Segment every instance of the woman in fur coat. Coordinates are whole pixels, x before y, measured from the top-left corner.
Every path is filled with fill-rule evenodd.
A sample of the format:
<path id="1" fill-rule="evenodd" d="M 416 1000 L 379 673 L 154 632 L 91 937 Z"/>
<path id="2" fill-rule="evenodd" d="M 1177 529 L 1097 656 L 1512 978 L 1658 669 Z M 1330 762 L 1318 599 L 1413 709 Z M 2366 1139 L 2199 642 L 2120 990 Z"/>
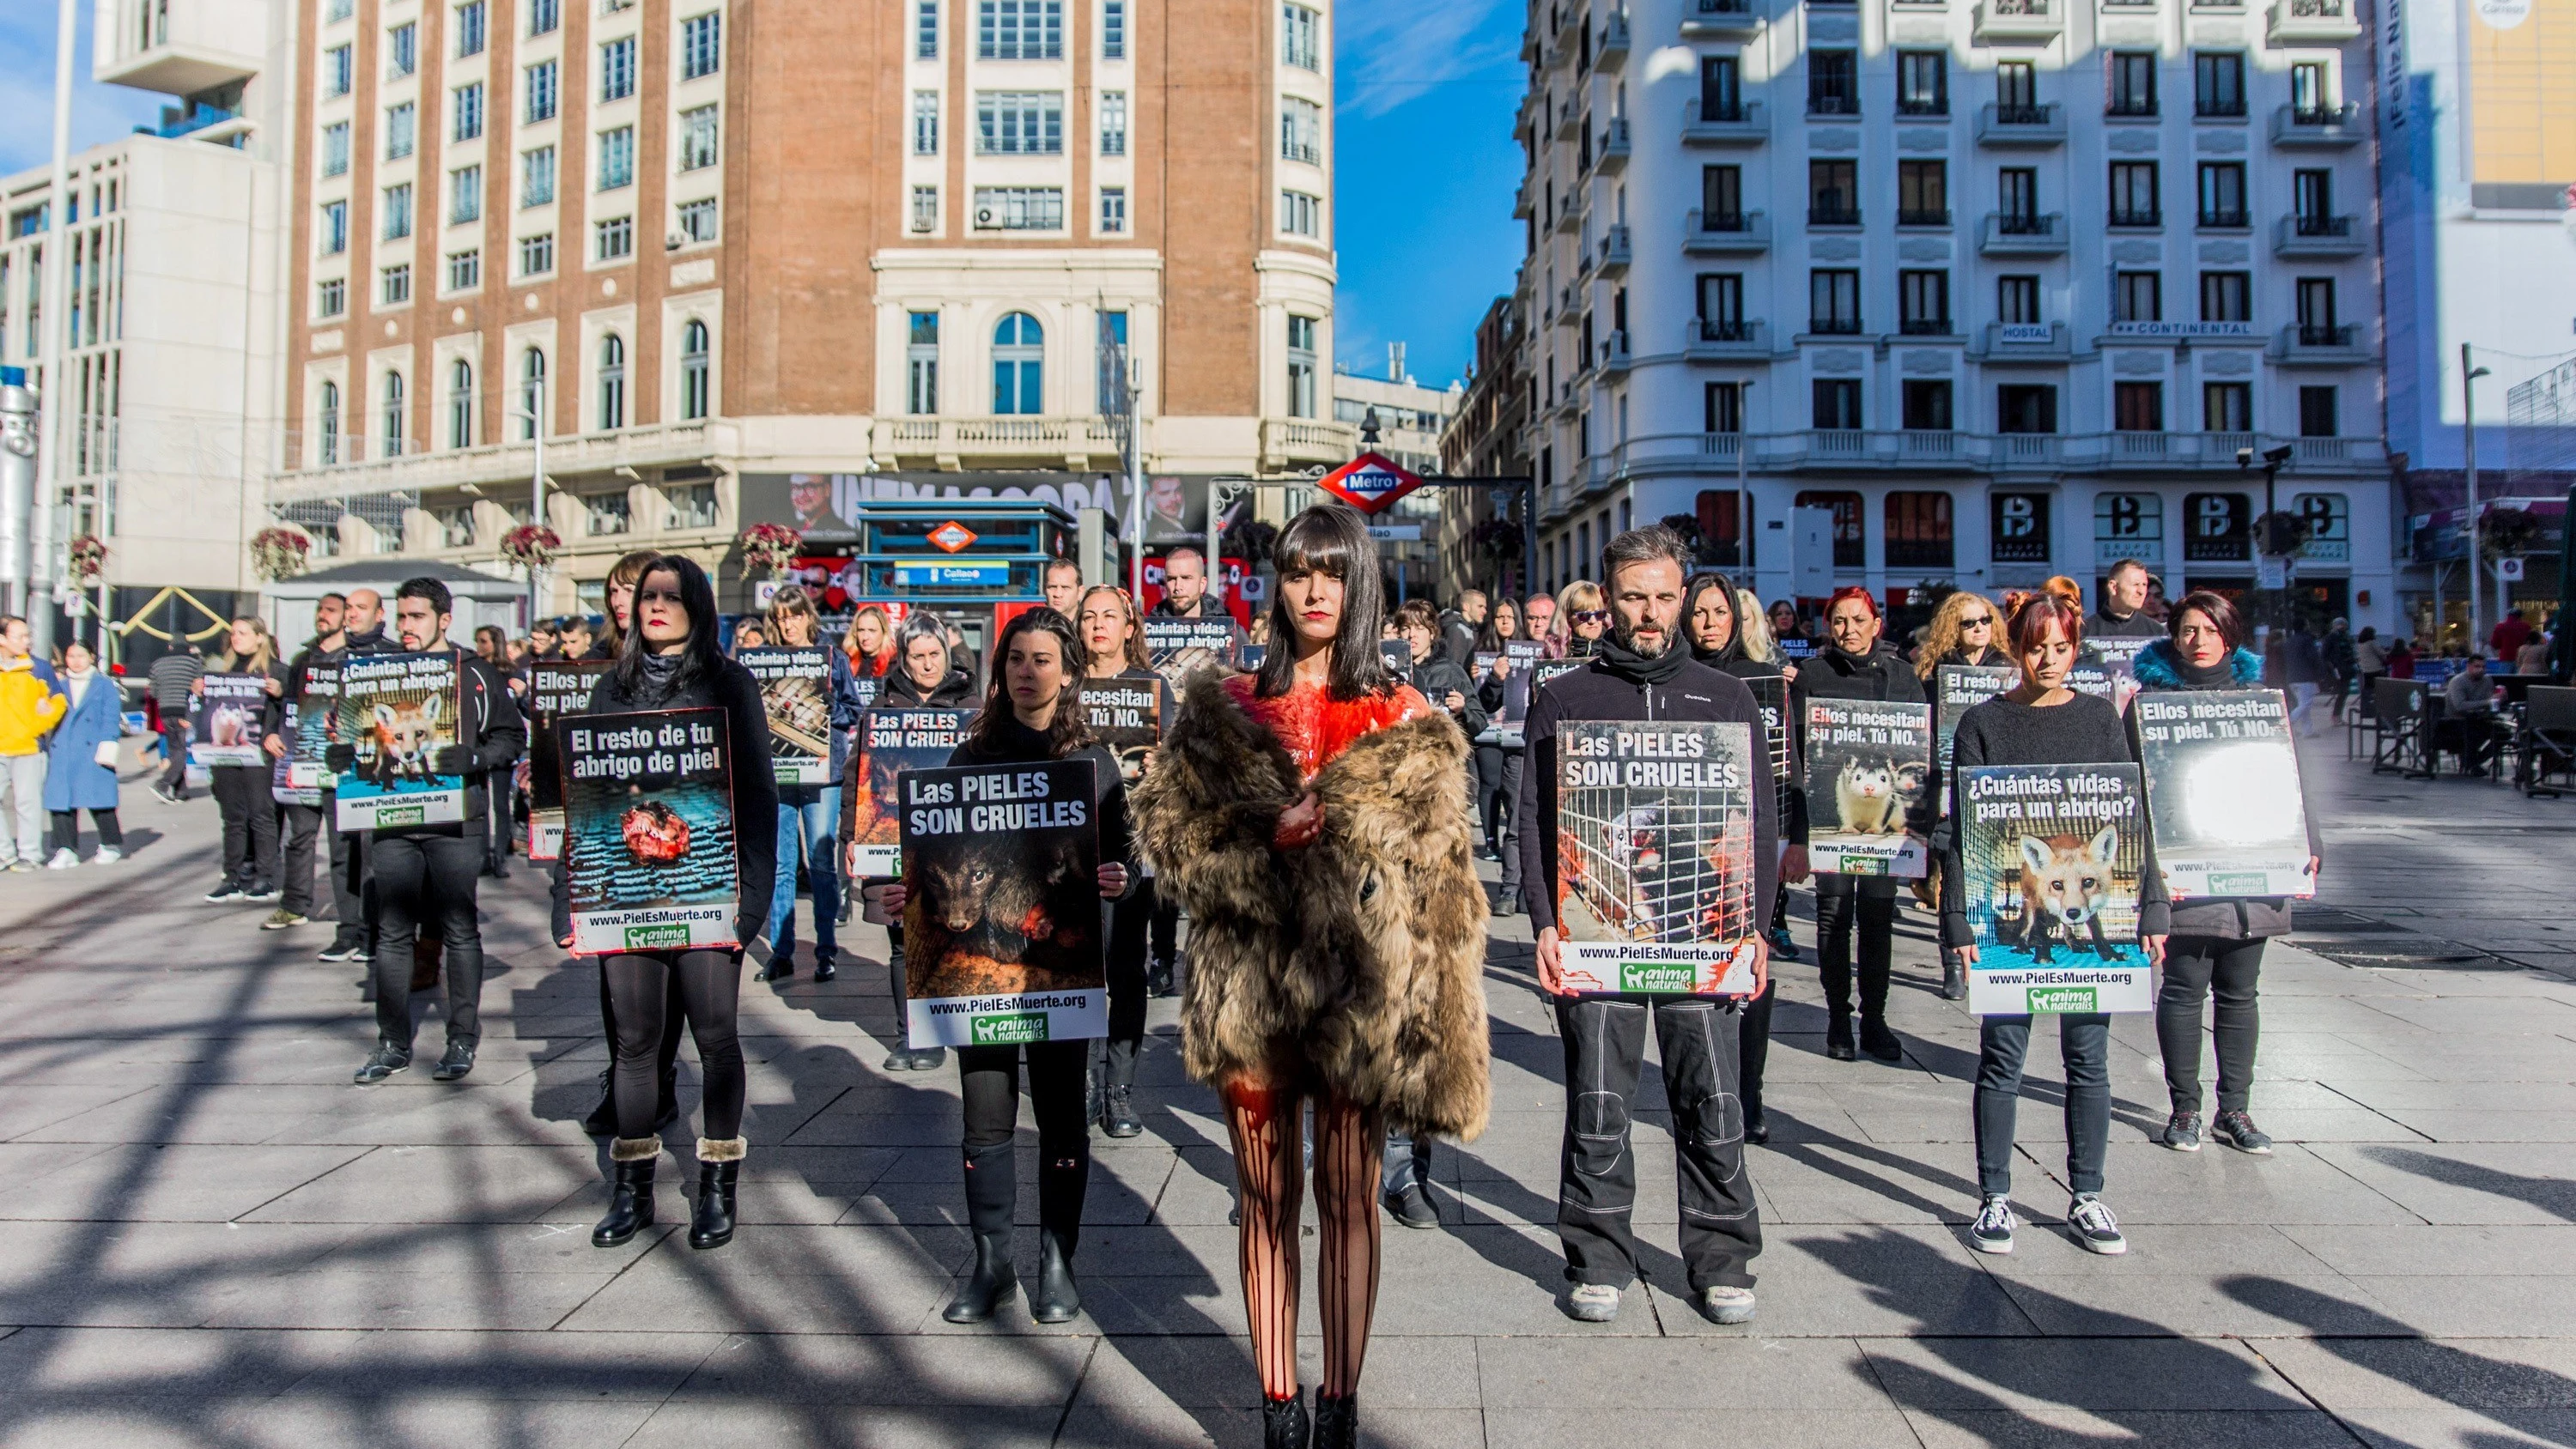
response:
<path id="1" fill-rule="evenodd" d="M 1384 611 L 1374 546 L 1356 512 L 1329 504 L 1304 511 L 1278 535 L 1271 648 L 1256 675 L 1199 678 L 1134 802 L 1147 853 L 1194 921 L 1181 1031 L 1186 1069 L 1222 1092 L 1237 1163 L 1243 1284 L 1262 1391 L 1267 1445 L 1306 1449 L 1310 1426 L 1296 1378 L 1303 1104 L 1313 1101 L 1325 1362 L 1311 1430 L 1318 1449 L 1357 1443 L 1356 1399 L 1379 1271 L 1378 1166 L 1385 1125 L 1467 1141 L 1482 1132 L 1488 1108 L 1486 1015 L 1480 980 L 1488 908 L 1472 866 L 1465 738 L 1445 714 L 1387 675 L 1377 648 Z"/>

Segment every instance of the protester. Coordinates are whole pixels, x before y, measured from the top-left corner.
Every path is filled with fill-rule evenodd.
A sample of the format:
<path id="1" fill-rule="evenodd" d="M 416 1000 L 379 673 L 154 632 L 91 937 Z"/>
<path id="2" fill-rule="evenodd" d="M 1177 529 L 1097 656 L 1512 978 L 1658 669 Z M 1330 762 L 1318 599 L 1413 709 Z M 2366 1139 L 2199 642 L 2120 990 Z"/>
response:
<path id="1" fill-rule="evenodd" d="M 1197 548 L 1185 545 L 1171 549 L 1164 557 L 1164 593 L 1160 601 L 1147 612 L 1147 617 L 1157 619 L 1224 620 L 1229 626 L 1232 648 L 1239 648 L 1246 640 L 1246 633 L 1223 604 L 1219 592 L 1211 589 L 1205 558 Z"/>
<path id="2" fill-rule="evenodd" d="M 1194 952 L 1182 1008 L 1184 1059 L 1193 1077 L 1220 1089 L 1234 1148 L 1240 1208 L 1239 1261 L 1269 1444 L 1307 1444 L 1308 1423 L 1297 1381 L 1299 1214 L 1309 1101 L 1319 1214 L 1323 1375 L 1313 1422 L 1317 1449 L 1347 1449 L 1358 1442 L 1356 1399 L 1379 1276 L 1381 1158 L 1385 1124 L 1465 1139 L 1482 1130 L 1488 1104 L 1482 891 L 1473 872 L 1463 736 L 1414 690 L 1390 679 L 1375 643 L 1383 607 L 1377 548 L 1356 512 L 1329 503 L 1304 510 L 1280 532 L 1274 548 L 1273 645 L 1256 674 L 1200 675 L 1136 802 L 1148 852 L 1191 910 Z"/>
<path id="3" fill-rule="evenodd" d="M 733 636 L 731 655 L 738 657 L 743 650 L 769 647 L 770 642 L 763 624 L 753 620 L 745 620 L 736 626 Z"/>
<path id="4" fill-rule="evenodd" d="M 527 642 L 529 658 L 533 660 L 544 660 L 556 657 L 556 651 L 559 646 L 556 622 L 550 618 L 539 618 L 532 624 Z"/>
<path id="5" fill-rule="evenodd" d="M 1480 646 L 1477 641 L 1488 619 L 1489 603 L 1487 595 L 1481 591 L 1470 589 L 1461 593 L 1455 608 L 1436 612 L 1435 621 L 1436 642 L 1441 654 L 1463 671 L 1472 671 L 1473 655 Z"/>
<path id="6" fill-rule="evenodd" d="M 1752 782 L 1757 933 L 1773 897 L 1780 826 L 1765 716 L 1743 683 L 1695 661 L 1682 629 L 1687 549 L 1673 531 L 1656 525 L 1619 534 L 1606 546 L 1602 562 L 1615 621 L 1588 668 L 1553 679 L 1532 704 L 1521 806 L 1530 824 L 1522 844 L 1540 988 L 1553 998 L 1564 1052 L 1565 1113 L 1557 1226 L 1566 1258 L 1564 1311 L 1580 1322 L 1610 1323 L 1638 1269 L 1632 1226 L 1637 1173 L 1631 1126 L 1649 1020 L 1657 1036 L 1679 1167 L 1681 1251 L 1694 1307 L 1715 1322 L 1738 1325 L 1753 1318 L 1756 1304 L 1749 1264 L 1761 1249 L 1758 1204 L 1746 1171 L 1742 1122 L 1727 1100 L 1727 1086 L 1740 1081 L 1738 1001 L 1695 996 L 1570 995 L 1562 973 L 1562 939 L 1555 910 L 1568 862 L 1560 857 L 1556 820 L 1557 730 L 1560 723 L 1589 720 L 1739 721 L 1749 726 L 1756 764 Z M 1769 990 L 1767 961 L 1757 943 L 1755 1000 Z"/>
<path id="7" fill-rule="evenodd" d="M 2022 673 L 2016 688 L 1963 712 L 1953 741 L 1954 771 L 2005 765 L 2133 764 L 2136 750 L 2119 711 L 2109 700 L 2069 690 L 2064 681 L 2083 649 L 2082 615 L 2066 600 L 2045 595 L 2030 601 L 2014 619 L 2009 643 Z M 2067 1223 L 2078 1244 L 2098 1254 L 2123 1254 L 2127 1246 L 2113 1213 L 2100 1201 L 2109 1128 L 2109 1016 L 2102 1013 L 2067 1013 L 2057 1016 L 2067 1080 L 2063 1099 L 2070 1189 Z M 2017 1222 L 2010 1201 L 2016 1115 L 2032 1024 L 2030 1015 L 1983 1016 L 1974 1115 L 1981 1210 L 1970 1231 L 1970 1245 L 1983 1253 L 2010 1253 Z M 1952 796 L 1942 893 L 1941 939 L 1973 966 L 1979 957 L 1966 911 L 1958 792 Z M 2140 879 L 2138 942 L 2151 963 L 2161 961 L 2168 927 L 2166 894 L 2150 841 Z M 1943 798 L 1937 777 L 1925 792 L 1929 801 Z"/>
<path id="8" fill-rule="evenodd" d="M 115 682 L 95 668 L 95 657 L 87 644 L 75 639 L 64 644 L 61 684 L 68 707 L 45 741 L 48 760 L 42 791 L 44 805 L 51 814 L 54 853 L 48 864 L 56 870 L 78 866 L 77 812 L 89 809 L 100 842 L 93 863 L 112 864 L 123 858 L 123 838 L 118 818 L 119 791 L 116 766 L 122 733 L 122 701 Z M 0 691 L 0 721 L 6 720 L 7 694 Z"/>
<path id="9" fill-rule="evenodd" d="M 2152 581 L 2146 566 L 2135 558 L 2123 558 L 2113 564 L 2102 587 L 2102 605 L 2082 623 L 2087 639 L 2151 639 L 2163 636 L 2163 631 L 2146 611 Z M 2080 611 L 2080 589 L 2075 597 Z"/>
<path id="10" fill-rule="evenodd" d="M 1593 657 L 1609 626 L 1611 614 L 1604 602 L 1601 587 L 1589 581 L 1579 580 L 1560 589 L 1557 595 L 1558 615 L 1567 622 L 1566 647 L 1561 657 L 1580 660 Z"/>
<path id="11" fill-rule="evenodd" d="M 1080 564 L 1074 559 L 1059 557 L 1048 561 L 1043 574 L 1043 593 L 1047 606 L 1071 619 L 1078 610 L 1083 591 Z"/>
<path id="12" fill-rule="evenodd" d="M 1565 655 L 1566 637 L 1553 594 L 1533 593 L 1523 601 L 1522 618 L 1525 637 L 1540 643 L 1542 660 L 1561 660 Z"/>
<path id="13" fill-rule="evenodd" d="M 772 958 L 758 980 L 782 980 L 794 975 L 795 901 L 798 865 L 803 864 L 813 904 L 815 981 L 828 982 L 836 978 L 840 875 L 834 836 L 838 827 L 847 733 L 861 718 L 847 703 L 847 659 L 839 650 L 827 650 L 827 695 L 831 739 L 828 758 L 829 784 L 779 784 L 775 885 L 763 933 Z M 776 591 L 769 610 L 769 624 L 782 648 L 812 649 L 821 645 L 819 616 L 807 591 L 792 583 Z"/>
<path id="14" fill-rule="evenodd" d="M 365 948 L 362 897 L 349 877 L 350 839 L 333 826 L 334 793 L 326 790 L 319 805 L 288 803 L 284 805 L 281 896 L 278 909 L 262 922 L 262 929 L 287 929 L 307 923 L 317 910 L 314 877 L 317 858 L 326 855 L 337 916 L 333 952 L 323 959 L 349 959 L 349 952 Z M 294 746 L 285 729 L 285 711 L 303 699 L 309 672 L 317 663 L 335 669 L 346 654 L 347 599 L 331 592 L 316 601 L 313 639 L 288 663 L 282 691 L 271 701 L 262 746 L 272 760 L 286 760 Z M 327 852 L 320 844 L 327 834 Z"/>
<path id="15" fill-rule="evenodd" d="M 606 637 L 595 640 L 592 628 L 587 618 L 579 614 L 567 617 L 558 635 L 560 657 L 570 660 L 599 658 L 602 646 L 614 648 L 614 627 Z"/>
<path id="16" fill-rule="evenodd" d="M 2292 932 L 2292 902 L 2282 897 L 2211 896 L 2172 900 L 2155 1024 L 2172 1110 L 2159 1141 L 2177 1151 L 2200 1150 L 2203 1100 L 2200 1078 L 2203 1001 L 2215 995 L 2218 1115 L 2209 1129 L 2220 1141 L 2248 1154 L 2269 1155 L 2272 1140 L 2256 1126 L 2249 1112 L 2259 1030 L 2257 984 L 2266 939 Z M 2149 643 L 2135 658 L 2135 673 L 2143 692 L 2247 690 L 2260 687 L 2261 660 L 2243 645 L 2246 625 L 2234 605 L 2219 593 L 2189 593 L 2171 613 L 2167 638 Z M 2317 816 L 2306 814 L 2309 880 L 2316 880 L 2323 848 Z"/>
<path id="17" fill-rule="evenodd" d="M 221 816 L 224 876 L 218 886 L 203 897 L 207 902 L 276 902 L 281 896 L 277 805 L 272 795 L 268 765 L 211 765 L 212 791 Z M 272 701 L 284 695 L 285 671 L 263 620 L 247 614 L 230 621 L 227 652 L 211 661 L 207 673 L 262 675 L 266 693 Z M 191 688 L 202 695 L 203 676 Z"/>
<path id="18" fill-rule="evenodd" d="M 676 978 L 700 1059 L 702 1129 L 694 1147 L 700 1175 L 688 1239 L 692 1249 L 720 1248 L 735 1235 L 738 1175 L 748 1147 L 741 1133 L 748 1081 L 736 1029 L 742 947 L 610 952 L 601 960 L 613 1003 L 616 1138 L 611 1147 L 612 1205 L 591 1235 L 597 1246 L 620 1246 L 654 1221 L 653 1180 L 662 1145 L 653 1125 L 659 1104 L 658 1054 L 671 978 Z M 740 664 L 721 656 L 713 587 L 701 566 L 683 554 L 664 554 L 645 565 L 636 587 L 631 628 L 624 630 L 617 664 L 596 686 L 587 712 L 594 715 L 705 708 L 723 709 L 727 717 L 733 819 L 740 821 L 774 821 L 779 799 L 771 771 L 756 766 L 772 754 L 760 686 Z M 736 831 L 737 872 L 736 941 L 748 941 L 768 913 L 777 861 L 773 831 Z"/>
<path id="19" fill-rule="evenodd" d="M 1787 598 L 1773 601 L 1767 612 L 1767 621 L 1775 644 L 1783 644 L 1793 641 L 1813 643 L 1813 635 L 1803 622 L 1797 605 Z"/>
<path id="20" fill-rule="evenodd" d="M 1140 874 L 1129 894 L 1112 906 L 1107 955 L 1108 1033 L 1104 1049 L 1099 1121 L 1106 1136 L 1124 1140 L 1141 1134 L 1143 1125 L 1132 1104 L 1136 1065 L 1144 1040 L 1151 983 L 1148 970 L 1148 944 L 1156 895 L 1155 877 L 1148 870 Z M 1175 714 L 1169 685 L 1149 662 L 1134 601 L 1123 589 L 1098 584 L 1080 593 L 1077 626 L 1085 645 L 1085 680 L 1122 680 L 1154 689 L 1161 703 L 1160 717 L 1167 729 Z"/>
<path id="21" fill-rule="evenodd" d="M 1500 861 L 1500 890 L 1492 909 L 1497 916 L 1517 914 L 1520 879 L 1515 812 L 1524 753 L 1522 744 L 1499 740 L 1474 743 L 1479 819 L 1482 826 L 1485 856 Z M 1495 661 L 1474 684 L 1478 700 L 1489 721 L 1503 710 L 1515 664 L 1508 646 L 1521 636 L 1519 611 L 1508 597 L 1498 600 L 1478 634 L 1473 653 L 1490 653 Z"/>
<path id="22" fill-rule="evenodd" d="M 152 792 L 166 803 L 180 803 L 187 799 L 188 746 L 193 687 L 204 671 L 203 659 L 181 638 L 173 638 L 168 651 L 154 661 L 147 672 L 150 692 L 159 714 L 165 764 Z"/>
<path id="23" fill-rule="evenodd" d="M 1983 594 L 1961 589 L 1946 597 L 1926 630 L 1915 657 L 1914 671 L 1929 691 L 1938 668 L 1944 665 L 1985 666 L 2009 665 L 2010 660 L 1998 637 L 1998 610 Z"/>
<path id="24" fill-rule="evenodd" d="M 336 788 L 325 792 L 320 829 L 329 833 L 335 899 L 340 914 L 332 944 L 316 955 L 320 961 L 371 961 L 380 920 L 380 900 L 373 876 L 367 833 L 336 830 Z M 342 613 L 341 658 L 403 651 L 402 643 L 386 631 L 383 597 L 375 589 L 360 587 L 349 590 Z"/>
<path id="25" fill-rule="evenodd" d="M 1798 665 L 1782 653 L 1771 631 L 1768 617 L 1752 590 L 1736 587 L 1733 617 L 1740 631 L 1740 647 L 1746 662 L 1776 670 L 1789 686 L 1789 707 L 1794 708 Z M 1789 930 L 1788 883 L 1785 876 L 1775 889 L 1770 928 L 1771 961 L 1797 962 L 1801 957 Z M 1797 753 L 1799 732 L 1793 718 L 1784 732 L 1787 742 L 1778 748 L 1788 751 L 1794 775 L 1791 798 L 1784 809 L 1803 832 L 1807 818 L 1803 784 L 1804 758 Z M 1801 877 L 1806 873 L 1804 850 L 1798 852 Z M 1753 1141 L 1767 1141 L 1767 1133 Z M 1784 840 L 1789 826 L 1784 818 Z"/>
<path id="26" fill-rule="evenodd" d="M 972 682 L 964 671 L 950 665 L 948 632 L 934 612 L 917 608 L 908 614 L 892 651 L 900 663 L 886 675 L 877 707 L 893 709 L 971 709 L 976 703 Z M 921 1071 L 937 1069 L 947 1058 L 943 1046 L 913 1047 L 909 1041 L 903 930 L 900 912 L 887 910 L 890 941 L 889 982 L 894 1009 L 894 1044 L 881 1064 L 888 1071 Z M 880 877 L 861 880 L 860 889 L 883 888 L 890 883 Z"/>
<path id="27" fill-rule="evenodd" d="M 875 604 L 866 604 L 857 609 L 843 642 L 855 678 L 866 680 L 882 679 L 890 673 L 896 660 L 893 644 L 893 632 L 885 608 Z"/>
<path id="28" fill-rule="evenodd" d="M 1090 1059 L 1087 1040 L 958 1048 L 964 1105 L 963 1171 L 969 1221 L 976 1251 L 974 1268 L 942 1313 L 946 1322 L 983 1323 L 1017 1290 L 1012 1244 L 1017 1195 L 1014 1139 L 1020 1092 L 1020 1056 L 1027 1054 L 1029 1096 L 1039 1131 L 1040 1271 L 1029 1304 L 1035 1321 L 1048 1324 L 1070 1322 L 1081 1309 L 1073 1269 L 1090 1167 L 1084 1076 Z M 1012 618 L 996 646 L 996 679 L 965 742 L 950 756 L 951 767 L 1083 759 L 1092 763 L 1092 816 L 1099 830 L 1098 890 L 1102 899 L 1116 903 L 1130 891 L 1135 853 L 1124 782 L 1114 755 L 1091 734 L 1079 696 L 1085 647 L 1070 619 L 1043 606 Z M 907 888 L 898 881 L 885 888 L 887 912 L 901 915 Z"/>
<path id="29" fill-rule="evenodd" d="M 1897 898 L 1896 880 L 1889 876 L 1818 872 L 1815 881 L 1820 982 L 1828 1005 L 1827 1056 L 1849 1062 L 1862 1052 L 1891 1065 L 1902 1060 L 1903 1046 L 1886 1021 Z M 1875 597 L 1865 588 L 1845 587 L 1832 594 L 1827 611 L 1828 643 L 1802 667 L 1796 681 L 1799 697 L 1918 703 L 1928 702 L 1922 682 L 1900 655 L 1879 640 L 1883 622 Z M 1859 1034 L 1855 1051 L 1852 990 L 1855 936 L 1857 940 Z M 1919 833 L 1909 821 L 1908 834 Z"/>

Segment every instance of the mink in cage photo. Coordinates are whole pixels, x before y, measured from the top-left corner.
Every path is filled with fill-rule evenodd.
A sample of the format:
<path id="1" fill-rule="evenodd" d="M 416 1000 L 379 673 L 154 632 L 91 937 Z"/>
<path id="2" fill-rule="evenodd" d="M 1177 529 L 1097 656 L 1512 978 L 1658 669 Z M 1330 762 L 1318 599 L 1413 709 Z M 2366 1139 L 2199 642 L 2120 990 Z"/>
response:
<path id="1" fill-rule="evenodd" d="M 1749 741 L 1740 725 L 1730 740 L 1713 726 L 1637 727 L 1570 723 L 1560 727 L 1560 774 L 1557 819 L 1560 872 L 1558 915 L 1569 940 L 1666 943 L 1734 941 L 1754 931 L 1753 796 L 1748 785 Z M 1716 779 L 1721 771 L 1729 784 L 1670 784 L 1670 779 Z M 1667 747 L 1640 753 L 1635 747 L 1642 738 L 1662 739 Z M 1668 748 L 1674 740 L 1697 748 L 1677 755 Z"/>

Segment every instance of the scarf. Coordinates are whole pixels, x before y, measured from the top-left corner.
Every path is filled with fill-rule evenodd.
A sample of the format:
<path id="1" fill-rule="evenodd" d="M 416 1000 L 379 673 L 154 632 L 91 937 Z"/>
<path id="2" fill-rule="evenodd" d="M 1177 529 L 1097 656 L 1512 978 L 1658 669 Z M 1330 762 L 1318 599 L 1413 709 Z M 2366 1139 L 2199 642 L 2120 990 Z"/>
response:
<path id="1" fill-rule="evenodd" d="M 657 706 L 668 701 L 676 691 L 678 674 L 686 656 L 682 650 L 666 654 L 646 654 L 642 659 L 642 691 L 647 697 L 646 702 Z"/>
<path id="2" fill-rule="evenodd" d="M 1612 635 L 1606 634 L 1596 643 L 1594 657 L 1601 667 L 1614 676 L 1642 687 L 1661 686 L 1669 683 L 1692 659 L 1688 647 L 1668 647 L 1661 655 L 1646 656 L 1621 643 Z"/>

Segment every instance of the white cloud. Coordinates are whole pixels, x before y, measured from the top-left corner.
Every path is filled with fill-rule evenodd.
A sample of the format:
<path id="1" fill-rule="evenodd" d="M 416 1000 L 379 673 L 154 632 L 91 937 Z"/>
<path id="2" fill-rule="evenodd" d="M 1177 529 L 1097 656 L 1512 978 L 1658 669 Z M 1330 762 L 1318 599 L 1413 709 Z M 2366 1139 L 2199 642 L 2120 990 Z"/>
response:
<path id="1" fill-rule="evenodd" d="M 1342 109 L 1360 117 L 1381 115 L 1438 88 L 1495 67 L 1517 67 L 1522 8 L 1499 0 L 1451 0 L 1447 3 L 1427 3 L 1423 0 L 1348 0 L 1336 10 L 1336 59 Z"/>

